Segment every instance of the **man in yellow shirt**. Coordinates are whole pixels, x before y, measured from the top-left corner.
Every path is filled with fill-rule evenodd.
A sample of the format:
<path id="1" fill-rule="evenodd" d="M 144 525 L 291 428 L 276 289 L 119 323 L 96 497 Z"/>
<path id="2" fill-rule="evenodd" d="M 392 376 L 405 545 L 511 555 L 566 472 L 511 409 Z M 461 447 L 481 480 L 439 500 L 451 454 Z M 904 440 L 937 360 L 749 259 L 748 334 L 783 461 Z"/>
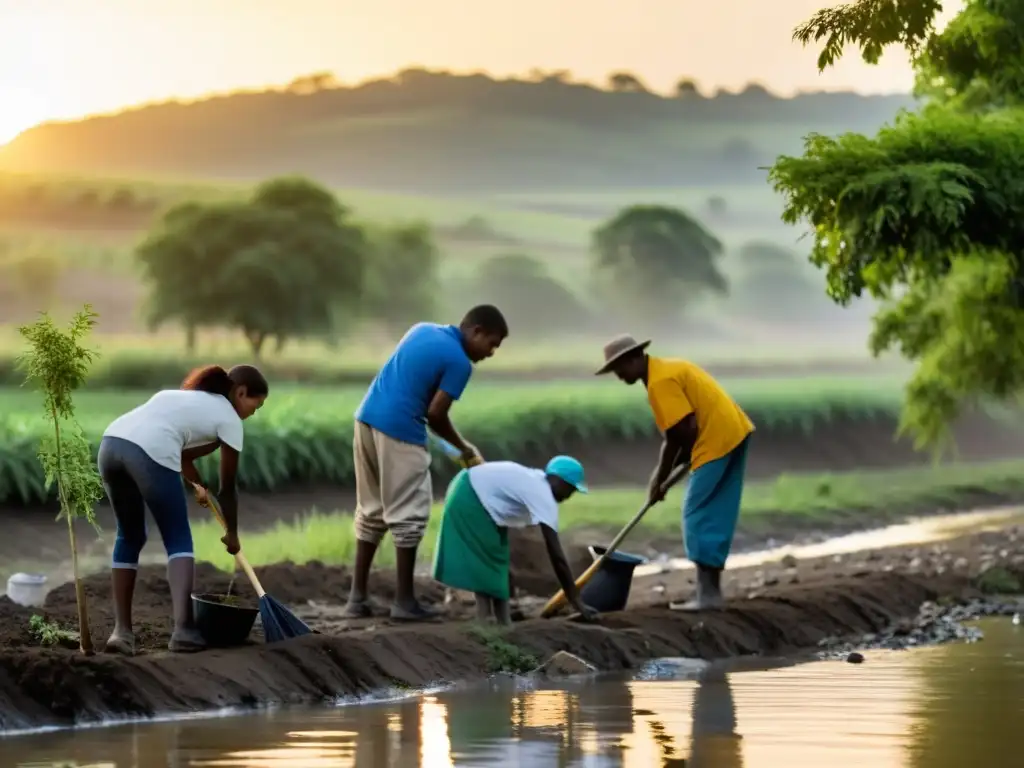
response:
<path id="1" fill-rule="evenodd" d="M 644 383 L 657 426 L 664 436 L 658 463 L 650 481 L 649 500 L 653 503 L 663 498 L 660 488 L 675 466 L 686 463 L 690 464 L 690 478 L 683 504 L 683 531 L 687 557 L 696 565 L 698 578 L 695 598 L 683 604 L 672 604 L 672 609 L 692 611 L 723 606 L 720 577 L 730 550 L 740 509 L 749 439 L 755 427 L 740 407 L 706 371 L 686 360 L 652 357 L 645 352 L 651 341 L 637 342 L 632 336 L 622 335 L 604 347 L 605 364 L 596 374 L 613 373 L 626 384 Z"/>

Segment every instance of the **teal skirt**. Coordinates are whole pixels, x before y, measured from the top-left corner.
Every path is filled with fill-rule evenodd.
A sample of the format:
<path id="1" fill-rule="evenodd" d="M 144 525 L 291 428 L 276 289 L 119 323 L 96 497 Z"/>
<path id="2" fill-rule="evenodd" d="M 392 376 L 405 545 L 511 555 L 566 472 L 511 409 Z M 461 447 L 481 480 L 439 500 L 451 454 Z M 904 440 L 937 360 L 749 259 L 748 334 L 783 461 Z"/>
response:
<path id="1" fill-rule="evenodd" d="M 483 594 L 493 598 L 506 601 L 510 599 L 509 583 L 510 554 L 507 529 L 498 526 L 481 503 L 470 483 L 467 470 L 462 470 L 453 480 L 448 488 L 434 556 L 433 578 L 448 587 Z"/>

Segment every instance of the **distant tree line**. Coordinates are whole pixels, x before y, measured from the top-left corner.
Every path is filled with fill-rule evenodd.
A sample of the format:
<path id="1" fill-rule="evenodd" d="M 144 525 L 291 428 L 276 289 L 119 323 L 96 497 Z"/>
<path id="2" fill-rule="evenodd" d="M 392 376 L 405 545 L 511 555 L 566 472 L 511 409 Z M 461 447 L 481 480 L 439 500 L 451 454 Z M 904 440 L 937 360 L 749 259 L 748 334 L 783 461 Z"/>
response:
<path id="1" fill-rule="evenodd" d="M 182 203 L 167 211 L 135 250 L 150 291 L 145 314 L 154 329 L 171 322 L 186 329 L 191 339 L 203 327 L 233 328 L 244 334 L 256 358 L 297 338 L 338 340 L 362 324 L 371 323 L 396 335 L 416 321 L 442 315 L 441 252 L 431 228 L 422 222 L 388 225 L 360 223 L 330 191 L 303 177 L 279 177 L 260 184 L 248 198 L 235 201 Z M 638 205 L 625 208 L 594 229 L 591 270 L 568 286 L 551 273 L 547 264 L 520 250 L 499 254 L 469 269 L 459 289 L 461 303 L 494 302 L 503 308 L 517 335 L 554 337 L 588 326 L 597 306 L 654 324 L 677 320 L 703 297 L 726 295 L 729 285 L 720 265 L 724 250 L 719 239 L 688 213 L 671 207 Z M 794 295 L 778 287 L 789 282 L 803 289 L 793 255 L 770 246 L 755 246 L 741 256 L 755 265 L 749 270 L 759 282 L 774 273 L 773 290 L 788 302 Z M 482 219 L 474 225 L 490 231 Z"/>
<path id="2" fill-rule="evenodd" d="M 80 223 L 101 222 L 107 226 L 122 220 L 126 226 L 136 226 L 152 217 L 161 207 L 162 201 L 153 195 L 147 195 L 128 185 L 108 185 L 104 188 L 64 182 L 56 183 L 26 182 L 14 176 L 6 178 L 0 173 L 0 220 L 58 220 Z"/>
<path id="3" fill-rule="evenodd" d="M 432 189 L 530 188 L 601 183 L 635 187 L 669 183 L 764 180 L 760 170 L 782 152 L 795 150 L 808 130 L 831 132 L 877 128 L 902 108 L 916 105 L 910 96 L 863 96 L 852 93 L 813 93 L 782 99 L 753 83 L 735 93 L 703 89 L 694 79 L 682 76 L 669 96 L 654 93 L 634 72 L 612 72 L 605 87 L 574 81 L 568 72 L 533 72 L 517 79 L 412 68 L 350 86 L 328 73 L 311 73 L 284 86 L 260 92 L 230 93 L 195 101 L 151 104 L 127 112 L 66 123 L 41 125 L 26 131 L 3 150 L 3 165 L 11 170 L 141 174 L 169 173 L 254 179 L 299 171 L 340 185 L 406 189 L 428 183 Z M 523 126 L 540 122 L 543 130 Z"/>

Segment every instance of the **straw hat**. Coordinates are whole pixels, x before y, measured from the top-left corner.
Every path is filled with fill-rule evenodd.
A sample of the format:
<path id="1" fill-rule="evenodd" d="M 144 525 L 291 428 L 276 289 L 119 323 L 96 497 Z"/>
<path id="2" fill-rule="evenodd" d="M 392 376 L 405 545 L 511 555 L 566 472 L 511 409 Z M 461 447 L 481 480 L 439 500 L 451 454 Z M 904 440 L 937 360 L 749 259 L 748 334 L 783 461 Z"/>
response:
<path id="1" fill-rule="evenodd" d="M 609 341 L 603 348 L 605 363 L 594 375 L 601 375 L 610 372 L 618 361 L 630 353 L 646 349 L 650 345 L 651 340 L 639 342 L 632 336 L 628 334 L 623 334 Z"/>

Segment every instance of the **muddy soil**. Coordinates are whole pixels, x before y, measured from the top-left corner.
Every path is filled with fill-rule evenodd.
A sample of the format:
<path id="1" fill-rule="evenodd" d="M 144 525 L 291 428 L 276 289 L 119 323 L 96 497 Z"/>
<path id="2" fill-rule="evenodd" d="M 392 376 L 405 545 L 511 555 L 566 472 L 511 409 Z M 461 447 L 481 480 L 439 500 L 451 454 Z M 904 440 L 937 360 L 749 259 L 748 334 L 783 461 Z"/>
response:
<path id="1" fill-rule="evenodd" d="M 268 594 L 288 605 L 303 606 L 310 602 L 340 604 L 344 602 L 351 586 L 351 572 L 346 566 L 330 567 L 315 562 L 301 566 L 288 563 L 256 568 L 259 579 Z M 133 617 L 137 646 L 144 650 L 160 650 L 166 647 L 172 628 L 170 613 L 170 594 L 163 566 L 143 566 L 138 571 L 133 609 Z M 24 608 L 0 596 L 0 649 L 39 645 L 29 632 L 28 617 L 36 613 L 67 628 L 77 627 L 77 607 L 74 584 L 70 582 L 53 589 L 40 609 Z M 100 649 L 114 626 L 109 571 L 88 576 L 83 581 L 88 601 L 91 628 L 94 644 Z M 230 594 L 237 596 L 244 605 L 256 605 L 256 595 L 242 573 L 234 577 L 218 570 L 208 563 L 197 563 L 195 593 Z M 393 599 L 395 583 L 393 571 L 380 570 L 371 574 L 370 587 L 375 597 L 385 606 Z M 432 580 L 422 579 L 418 585 L 420 598 L 427 604 L 436 605 L 443 603 L 445 592 L 443 587 Z M 252 642 L 262 642 L 258 628 L 254 633 Z"/>
<path id="2" fill-rule="evenodd" d="M 267 647 L 256 642 L 238 649 L 213 651 L 182 657 L 157 650 L 167 636 L 169 599 L 159 570 L 142 569 L 136 615 L 146 652 L 130 659 L 102 655 L 87 658 L 69 650 L 36 648 L 24 627 L 33 611 L 0 599 L 0 730 L 95 720 L 109 716 L 143 716 L 258 703 L 312 701 L 392 686 L 419 686 L 443 680 L 469 679 L 494 671 L 496 636 L 475 634 L 464 620 L 472 609 L 457 599 L 447 605 L 448 621 L 416 626 L 393 626 L 384 618 L 355 621 L 339 620 L 336 607 L 348 586 L 348 569 L 284 565 L 260 570 L 268 591 L 296 608 L 321 634 Z M 896 548 L 796 562 L 791 560 L 728 572 L 724 583 L 731 600 L 728 609 L 693 615 L 667 610 L 669 601 L 689 596 L 692 576 L 687 572 L 672 572 L 636 580 L 627 611 L 603 616 L 596 626 L 584 626 L 565 619 L 519 621 L 504 640 L 539 659 L 559 649 L 576 653 L 602 669 L 627 668 L 657 656 L 719 657 L 753 654 L 782 654 L 844 637 L 878 632 L 916 614 L 924 602 L 977 599 L 980 573 L 987 577 L 1001 569 L 1003 581 L 1024 579 L 1024 527 L 1014 527 L 926 546 Z M 87 582 L 96 640 L 104 638 L 109 593 L 104 579 L 93 577 Z M 73 589 L 67 586 L 55 590 L 39 613 L 72 627 L 74 619 Z M 203 565 L 198 582 L 204 591 L 226 591 L 228 579 Z M 377 574 L 372 589 L 383 604 L 389 597 L 391 573 Z M 442 602 L 443 589 L 424 582 L 421 593 L 436 604 Z M 519 608 L 533 616 L 545 600 L 523 598 Z"/>

